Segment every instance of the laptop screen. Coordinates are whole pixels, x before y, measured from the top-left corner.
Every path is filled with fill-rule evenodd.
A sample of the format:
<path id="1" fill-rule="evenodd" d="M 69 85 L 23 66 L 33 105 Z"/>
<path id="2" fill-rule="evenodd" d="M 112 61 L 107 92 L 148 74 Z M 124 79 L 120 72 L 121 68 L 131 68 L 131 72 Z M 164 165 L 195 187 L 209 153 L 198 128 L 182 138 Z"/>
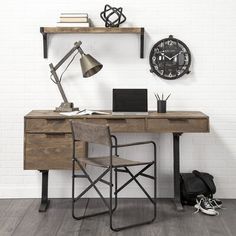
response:
<path id="1" fill-rule="evenodd" d="M 147 89 L 113 89 L 113 112 L 147 112 Z"/>

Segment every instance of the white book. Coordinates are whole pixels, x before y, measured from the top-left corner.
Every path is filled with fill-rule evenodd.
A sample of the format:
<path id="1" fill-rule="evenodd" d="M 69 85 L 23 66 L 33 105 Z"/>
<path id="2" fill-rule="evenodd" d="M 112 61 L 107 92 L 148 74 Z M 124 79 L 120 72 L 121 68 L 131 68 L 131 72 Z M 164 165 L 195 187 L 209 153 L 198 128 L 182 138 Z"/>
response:
<path id="1" fill-rule="evenodd" d="M 60 17 L 60 23 L 86 23 L 88 22 L 88 18 L 86 17 Z"/>
<path id="2" fill-rule="evenodd" d="M 84 110 L 79 111 L 77 115 L 108 115 L 111 114 L 107 112 L 97 111 L 84 109 Z"/>
<path id="3" fill-rule="evenodd" d="M 91 115 L 108 115 L 111 113 L 98 111 L 83 109 L 85 110 L 78 111 L 66 112 L 62 112 L 59 114 L 66 116 L 76 116 Z"/>
<path id="4" fill-rule="evenodd" d="M 57 26 L 60 27 L 90 27 L 90 23 L 89 22 L 85 23 L 71 23 L 57 22 Z"/>
<path id="5" fill-rule="evenodd" d="M 73 111 L 71 112 L 60 112 L 61 115 L 68 116 L 73 116 L 77 115 L 79 111 Z"/>
<path id="6" fill-rule="evenodd" d="M 86 13 L 61 13 L 61 17 L 88 17 L 88 14 Z"/>

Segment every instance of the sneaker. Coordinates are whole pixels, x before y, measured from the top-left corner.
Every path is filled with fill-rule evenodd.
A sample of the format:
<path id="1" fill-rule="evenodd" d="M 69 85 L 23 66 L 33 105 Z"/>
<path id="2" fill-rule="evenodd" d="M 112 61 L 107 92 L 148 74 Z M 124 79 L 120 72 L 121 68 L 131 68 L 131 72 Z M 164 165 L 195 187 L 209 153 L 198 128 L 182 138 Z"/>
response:
<path id="1" fill-rule="evenodd" d="M 209 198 L 209 201 L 212 206 L 216 209 L 218 209 L 222 208 L 222 204 L 223 205 L 221 200 L 213 198 L 211 198 L 213 199 Z"/>
<path id="2" fill-rule="evenodd" d="M 205 214 L 214 216 L 219 214 L 214 208 L 211 204 L 209 200 L 209 199 L 202 195 L 198 195 L 200 196 L 197 196 L 196 200 L 197 204 L 194 206 L 197 210 L 196 209 L 195 213 L 199 212 L 199 210 L 203 213 Z"/>

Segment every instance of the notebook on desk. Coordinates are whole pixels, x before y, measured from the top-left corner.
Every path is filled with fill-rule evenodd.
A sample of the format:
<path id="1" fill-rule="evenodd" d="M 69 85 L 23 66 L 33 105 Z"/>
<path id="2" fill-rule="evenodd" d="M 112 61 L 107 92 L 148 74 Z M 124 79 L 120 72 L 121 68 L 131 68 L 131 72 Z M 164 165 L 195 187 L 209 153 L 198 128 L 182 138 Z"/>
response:
<path id="1" fill-rule="evenodd" d="M 112 115 L 148 115 L 148 110 L 147 93 L 147 89 L 113 89 L 113 98 Z"/>

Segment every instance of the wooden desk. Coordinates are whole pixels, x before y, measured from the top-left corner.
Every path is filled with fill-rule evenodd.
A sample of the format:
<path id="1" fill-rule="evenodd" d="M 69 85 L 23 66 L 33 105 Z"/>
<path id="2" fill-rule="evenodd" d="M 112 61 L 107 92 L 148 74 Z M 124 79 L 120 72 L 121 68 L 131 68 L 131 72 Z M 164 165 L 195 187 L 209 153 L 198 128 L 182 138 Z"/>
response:
<path id="1" fill-rule="evenodd" d="M 209 132 L 209 117 L 201 112 L 197 111 L 175 111 L 164 113 L 149 112 L 149 114 L 145 116 L 120 116 L 104 115 L 78 116 L 68 117 L 52 111 L 40 110 L 34 110 L 25 116 L 24 141 L 24 170 L 38 170 L 42 172 L 42 194 L 41 203 L 39 211 L 46 211 L 49 204 L 48 195 L 48 173 L 50 169 L 71 169 L 72 147 L 72 142 L 70 120 L 73 119 L 83 120 L 89 122 L 103 124 L 109 124 L 111 132 L 130 133 L 173 133 L 173 147 L 174 169 L 174 200 L 178 210 L 183 210 L 180 200 L 180 183 L 179 176 L 180 172 L 179 159 L 179 138 L 182 133 Z M 88 148 L 86 143 L 79 143 L 77 150 L 80 157 L 87 157 L 87 152 Z"/>

